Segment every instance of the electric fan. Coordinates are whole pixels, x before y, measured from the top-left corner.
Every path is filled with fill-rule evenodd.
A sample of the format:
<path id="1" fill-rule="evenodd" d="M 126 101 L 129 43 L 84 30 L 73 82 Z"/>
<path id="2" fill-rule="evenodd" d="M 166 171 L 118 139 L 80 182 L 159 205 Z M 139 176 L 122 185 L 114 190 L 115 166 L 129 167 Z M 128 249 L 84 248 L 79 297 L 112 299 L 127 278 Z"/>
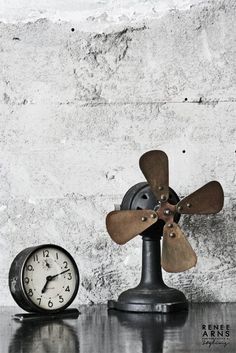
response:
<path id="1" fill-rule="evenodd" d="M 117 301 L 112 300 L 108 301 L 108 308 L 126 311 L 141 312 L 167 312 L 180 310 L 188 308 L 186 297 L 181 291 L 169 287 L 163 282 L 161 266 L 168 272 L 181 272 L 189 269 L 196 265 L 197 256 L 178 224 L 181 214 L 212 214 L 217 213 L 222 209 L 224 198 L 223 190 L 219 182 L 211 181 L 188 196 L 180 200 L 175 191 L 169 187 L 168 158 L 164 151 L 154 150 L 142 155 L 139 162 L 140 168 L 148 183 L 139 183 L 130 188 L 123 198 L 120 209 L 109 213 L 106 218 L 106 224 L 107 230 L 113 241 L 121 245 L 126 243 L 137 235 L 142 235 L 143 242 L 142 257 L 142 267 L 141 280 L 138 286 L 121 293 Z M 161 258 L 160 256 L 160 240 L 163 235 Z"/>

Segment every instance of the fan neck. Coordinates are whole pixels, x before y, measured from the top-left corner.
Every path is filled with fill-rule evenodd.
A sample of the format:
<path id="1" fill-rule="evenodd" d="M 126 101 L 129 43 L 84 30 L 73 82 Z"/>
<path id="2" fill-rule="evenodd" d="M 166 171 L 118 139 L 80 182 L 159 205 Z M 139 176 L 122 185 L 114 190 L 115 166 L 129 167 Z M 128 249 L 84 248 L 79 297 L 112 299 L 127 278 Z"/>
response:
<path id="1" fill-rule="evenodd" d="M 159 237 L 154 238 L 152 237 L 143 236 L 142 259 L 142 268 L 141 279 L 140 283 L 138 287 L 145 288 L 168 288 L 163 281 L 162 275 L 161 264 L 160 241 Z"/>

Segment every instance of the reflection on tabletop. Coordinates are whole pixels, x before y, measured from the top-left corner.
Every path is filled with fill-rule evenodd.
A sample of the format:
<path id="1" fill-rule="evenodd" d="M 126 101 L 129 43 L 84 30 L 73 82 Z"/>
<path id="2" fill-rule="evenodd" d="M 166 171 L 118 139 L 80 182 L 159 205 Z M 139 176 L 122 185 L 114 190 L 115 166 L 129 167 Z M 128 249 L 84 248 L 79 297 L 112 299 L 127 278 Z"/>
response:
<path id="1" fill-rule="evenodd" d="M 79 307 L 81 314 L 77 319 L 55 319 L 48 321 L 42 319 L 20 323 L 12 320 L 12 315 L 20 312 L 20 308 L 0 308 L 0 353 L 7 353 L 82 353 L 171 353 L 175 352 L 182 353 L 222 352 L 227 353 L 235 353 L 236 341 L 236 304 L 216 304 L 206 303 L 204 304 L 190 304 L 189 311 L 168 314 L 130 313 L 111 310 L 107 311 L 106 305 L 83 306 Z M 216 345 L 210 348 L 202 343 L 202 324 L 230 324 L 230 332 L 229 343 L 225 349 L 220 345 Z"/>

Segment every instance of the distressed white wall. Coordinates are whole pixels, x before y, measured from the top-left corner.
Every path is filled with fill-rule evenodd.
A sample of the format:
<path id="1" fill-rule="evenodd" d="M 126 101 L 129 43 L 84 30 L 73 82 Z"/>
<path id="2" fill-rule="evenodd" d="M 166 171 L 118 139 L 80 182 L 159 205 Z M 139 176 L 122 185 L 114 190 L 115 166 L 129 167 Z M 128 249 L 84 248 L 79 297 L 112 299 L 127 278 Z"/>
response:
<path id="1" fill-rule="evenodd" d="M 225 209 L 216 216 L 183 216 L 180 220 L 199 259 L 197 267 L 181 274 L 165 275 L 167 283 L 183 290 L 189 299 L 195 301 L 236 301 L 235 239 L 236 207 L 235 185 L 236 133 L 236 86 L 236 28 L 236 4 L 232 1 L 136 1 L 122 2 L 108 1 L 100 2 L 52 1 L 12 1 L 0 2 L 0 136 L 0 273 L 1 285 L 0 304 L 13 305 L 7 286 L 8 269 L 15 255 L 25 247 L 48 242 L 60 244 L 74 255 L 81 273 L 82 280 L 77 303 L 102 302 L 115 297 L 123 290 L 138 282 L 141 258 L 141 240 L 137 239 L 122 247 L 115 245 L 108 237 L 104 223 L 105 215 L 119 202 L 129 187 L 144 179 L 138 167 L 138 158 L 148 149 L 164 149 L 170 158 L 170 184 L 180 196 L 186 195 L 212 179 L 220 180 L 225 191 Z"/>
<path id="2" fill-rule="evenodd" d="M 130 0 L 126 1 L 118 0 L 68 0 L 37 0 L 0 0 L 0 20 L 7 23 L 27 22 L 37 20 L 40 18 L 46 18 L 54 22 L 61 21 L 67 21 L 79 24 L 79 28 L 91 32 L 91 25 L 97 29 L 102 30 L 110 26 L 125 25 L 132 23 L 158 18 L 164 15 L 170 10 L 183 10 L 187 9 L 191 6 L 204 2 L 200 0 L 138 0 Z"/>

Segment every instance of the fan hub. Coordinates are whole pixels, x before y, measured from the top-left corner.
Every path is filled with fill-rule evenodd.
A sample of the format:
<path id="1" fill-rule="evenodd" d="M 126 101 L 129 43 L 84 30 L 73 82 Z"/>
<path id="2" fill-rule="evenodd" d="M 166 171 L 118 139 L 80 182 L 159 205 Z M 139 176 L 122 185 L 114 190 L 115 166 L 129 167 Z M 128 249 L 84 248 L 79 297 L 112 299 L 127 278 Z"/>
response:
<path id="1" fill-rule="evenodd" d="M 175 215 L 176 213 L 176 209 L 175 205 L 168 203 L 170 202 L 166 202 L 156 211 L 158 215 L 158 218 L 162 220 L 166 223 L 170 223 L 170 224 L 174 222 Z"/>
<path id="2" fill-rule="evenodd" d="M 178 223 L 180 218 L 180 214 L 176 210 L 176 204 L 180 201 L 178 196 L 173 189 L 169 188 L 169 199 L 165 202 L 161 202 L 157 200 L 150 187 L 147 182 L 142 182 L 133 186 L 128 190 L 123 199 L 120 208 L 122 210 L 137 210 L 146 209 L 153 210 L 157 213 L 158 221 L 140 235 L 144 236 L 161 237 L 163 232 L 163 228 L 165 223 Z"/>

